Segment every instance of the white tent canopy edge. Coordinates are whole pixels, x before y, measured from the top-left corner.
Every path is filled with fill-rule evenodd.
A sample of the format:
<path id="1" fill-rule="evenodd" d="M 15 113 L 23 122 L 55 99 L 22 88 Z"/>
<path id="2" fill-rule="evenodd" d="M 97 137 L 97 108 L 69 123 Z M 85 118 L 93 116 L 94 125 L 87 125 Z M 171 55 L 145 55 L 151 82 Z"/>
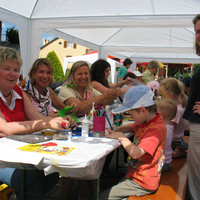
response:
<path id="1" fill-rule="evenodd" d="M 108 54 L 115 56 L 115 54 L 122 55 L 122 59 L 129 57 L 133 58 L 134 62 L 145 61 L 152 58 L 149 53 L 155 53 L 153 57 L 157 58 L 159 62 L 163 62 L 163 57 L 158 58 L 159 52 L 168 53 L 170 52 L 180 56 L 164 58 L 179 62 L 185 61 L 181 54 L 187 54 L 185 58 L 192 63 L 200 63 L 194 56 L 194 50 L 193 46 L 194 40 L 194 34 L 192 20 L 199 11 L 200 2 L 193 0 L 156 0 L 152 1 L 146 0 L 124 0 L 122 5 L 121 0 L 104 0 L 100 1 L 92 0 L 85 0 L 84 3 L 79 0 L 71 0 L 67 1 L 57 0 L 56 2 L 52 0 L 34 0 L 30 1 L 24 0 L 17 1 L 13 0 L 7 1 L 0 0 L 0 18 L 1 20 L 18 26 L 19 32 L 21 53 L 24 61 L 23 68 L 23 73 L 24 77 L 28 77 L 28 72 L 34 60 L 38 58 L 42 36 L 43 32 L 49 33 L 62 38 L 99 51 L 99 58 L 107 58 Z M 145 53 L 145 57 L 133 57 L 141 52 Z M 156 30 L 156 36 L 153 30 Z M 132 57 L 127 55 L 132 54 Z"/>

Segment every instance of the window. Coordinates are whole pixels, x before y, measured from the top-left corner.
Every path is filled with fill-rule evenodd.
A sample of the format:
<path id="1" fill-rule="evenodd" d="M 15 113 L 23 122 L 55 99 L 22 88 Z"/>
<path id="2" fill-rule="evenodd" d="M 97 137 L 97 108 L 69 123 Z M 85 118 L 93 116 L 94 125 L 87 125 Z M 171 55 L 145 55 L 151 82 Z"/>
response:
<path id="1" fill-rule="evenodd" d="M 64 42 L 64 48 L 67 48 L 67 43 L 69 42 L 65 41 Z"/>
<path id="2" fill-rule="evenodd" d="M 67 48 L 73 48 L 73 43 L 72 42 L 68 42 L 67 44 Z"/>

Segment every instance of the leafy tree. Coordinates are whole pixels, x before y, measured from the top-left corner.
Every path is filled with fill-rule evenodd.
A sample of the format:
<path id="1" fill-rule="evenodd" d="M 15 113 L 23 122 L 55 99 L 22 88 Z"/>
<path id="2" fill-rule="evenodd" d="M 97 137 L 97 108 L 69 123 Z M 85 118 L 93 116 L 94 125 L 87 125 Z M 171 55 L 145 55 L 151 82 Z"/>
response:
<path id="1" fill-rule="evenodd" d="M 58 58 L 55 52 L 54 51 L 50 51 L 52 52 L 49 52 L 46 58 L 50 61 L 54 68 L 54 72 L 53 77 L 56 82 L 60 82 L 64 80 L 65 80 L 64 74 L 63 73 L 63 69 L 59 59 Z"/>
<path id="2" fill-rule="evenodd" d="M 193 73 L 199 68 L 200 64 L 194 64 L 193 71 Z"/>
<path id="3" fill-rule="evenodd" d="M 6 33 L 6 41 L 7 41 L 13 44 L 19 44 L 19 40 L 18 31 L 19 30 L 15 29 L 15 27 L 11 27 L 13 28 L 7 28 Z"/>

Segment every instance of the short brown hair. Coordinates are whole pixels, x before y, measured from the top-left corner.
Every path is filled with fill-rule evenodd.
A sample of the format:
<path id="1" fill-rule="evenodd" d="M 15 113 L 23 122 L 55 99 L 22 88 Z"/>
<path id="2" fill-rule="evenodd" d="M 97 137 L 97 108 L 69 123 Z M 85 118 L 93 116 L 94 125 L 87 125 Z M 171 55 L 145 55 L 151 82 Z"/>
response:
<path id="1" fill-rule="evenodd" d="M 194 27 L 195 33 L 196 31 L 196 24 L 200 19 L 200 14 L 197 14 L 193 20 L 192 23 L 193 21 Z M 200 47 L 197 42 L 196 40 L 195 43 L 196 54 L 200 56 Z"/>
<path id="2" fill-rule="evenodd" d="M 153 60 L 148 63 L 148 67 L 146 68 L 151 69 L 157 68 L 157 70 L 160 66 L 158 61 L 154 60 Z"/>

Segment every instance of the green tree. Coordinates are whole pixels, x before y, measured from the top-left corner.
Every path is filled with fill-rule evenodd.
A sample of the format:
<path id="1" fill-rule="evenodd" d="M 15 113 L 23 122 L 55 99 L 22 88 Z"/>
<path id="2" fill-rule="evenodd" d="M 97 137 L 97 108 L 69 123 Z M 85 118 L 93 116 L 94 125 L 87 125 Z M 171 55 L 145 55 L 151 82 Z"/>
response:
<path id="1" fill-rule="evenodd" d="M 7 41 L 13 44 L 19 44 L 19 38 L 18 31 L 19 30 L 15 29 L 15 27 L 11 27 L 13 28 L 7 28 L 6 33 L 6 41 Z"/>
<path id="2" fill-rule="evenodd" d="M 51 62 L 54 68 L 54 72 L 53 77 L 56 82 L 60 82 L 64 80 L 65 80 L 64 74 L 63 73 L 63 69 L 59 59 L 58 58 L 55 52 L 54 51 L 50 51 L 52 52 L 49 52 L 46 58 Z"/>
<path id="3" fill-rule="evenodd" d="M 199 68 L 200 64 L 194 64 L 193 71 L 193 73 Z"/>

